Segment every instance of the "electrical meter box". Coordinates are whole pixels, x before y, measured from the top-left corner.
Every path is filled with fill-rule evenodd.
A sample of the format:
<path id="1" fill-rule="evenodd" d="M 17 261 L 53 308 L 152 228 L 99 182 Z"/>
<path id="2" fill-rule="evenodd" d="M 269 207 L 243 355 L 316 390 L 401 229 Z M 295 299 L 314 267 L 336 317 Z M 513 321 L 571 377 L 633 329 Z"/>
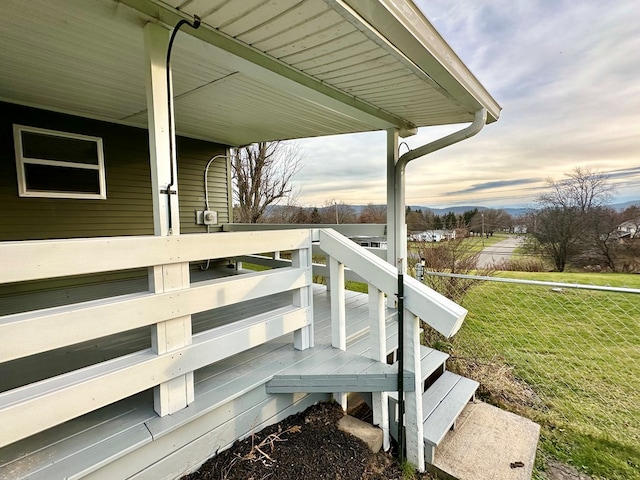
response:
<path id="1" fill-rule="evenodd" d="M 201 225 L 216 225 L 218 222 L 217 211 L 205 210 L 203 211 L 196 211 L 196 224 Z"/>

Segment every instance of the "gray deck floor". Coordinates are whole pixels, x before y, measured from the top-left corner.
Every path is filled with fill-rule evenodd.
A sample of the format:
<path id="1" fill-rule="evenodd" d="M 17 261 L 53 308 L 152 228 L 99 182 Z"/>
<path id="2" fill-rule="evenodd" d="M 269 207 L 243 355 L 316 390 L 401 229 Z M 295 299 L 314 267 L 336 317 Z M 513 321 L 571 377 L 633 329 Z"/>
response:
<path id="1" fill-rule="evenodd" d="M 125 428 L 133 431 L 140 427 L 148 430 L 155 439 L 224 404 L 233 396 L 238 397 L 269 381 L 274 375 L 294 371 L 314 371 L 329 362 L 335 364 L 335 357 L 340 352 L 331 347 L 330 295 L 324 285 L 314 285 L 314 307 L 315 347 L 304 351 L 295 350 L 292 345 L 292 334 L 286 335 L 203 368 L 195 372 L 195 386 L 196 400 L 186 413 L 160 418 L 154 413 L 152 390 L 143 392 L 21 441 L 0 449 L 0 470 L 27 454 L 30 463 L 37 463 L 39 454 L 55 457 L 57 448 L 68 448 L 68 442 L 60 441 L 73 437 L 75 442 L 91 444 L 108 434 L 111 427 L 114 434 Z M 57 350 L 0 365 L 0 392 L 8 389 L 149 347 L 150 343 L 149 327 L 128 332 Z M 291 302 L 291 293 L 285 293 L 222 308 L 192 316 L 194 334 L 231 321 L 240 316 L 253 315 Z M 368 297 L 364 294 L 346 291 L 346 305 L 348 352 L 358 355 L 365 354 L 369 348 L 368 335 Z M 397 327 L 395 323 L 395 310 L 387 310 L 387 343 L 389 353 L 397 346 Z"/>

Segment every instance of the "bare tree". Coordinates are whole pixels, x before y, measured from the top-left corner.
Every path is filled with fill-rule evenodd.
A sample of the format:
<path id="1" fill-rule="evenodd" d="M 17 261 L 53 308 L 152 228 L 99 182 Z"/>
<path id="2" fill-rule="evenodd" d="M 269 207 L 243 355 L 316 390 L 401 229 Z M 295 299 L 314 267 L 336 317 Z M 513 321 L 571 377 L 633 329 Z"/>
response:
<path id="1" fill-rule="evenodd" d="M 294 199 L 288 199 L 285 205 L 278 205 L 274 206 L 266 212 L 261 219 L 261 222 L 267 223 L 284 224 L 300 224 L 309 223 L 309 212 L 304 208 L 297 204 Z"/>
<path id="2" fill-rule="evenodd" d="M 386 218 L 387 210 L 385 205 L 376 205 L 369 202 L 362 210 L 359 217 L 359 222 L 361 223 L 386 224 Z"/>
<path id="3" fill-rule="evenodd" d="M 590 241 L 593 231 L 592 227 L 598 213 L 604 208 L 611 197 L 614 187 L 608 183 L 608 178 L 604 173 L 578 167 L 571 171 L 564 180 L 556 181 L 548 179 L 548 190 L 539 196 L 536 201 L 537 208 L 529 216 L 528 230 L 538 243 L 542 253 L 554 262 L 556 270 L 563 272 L 568 260 L 582 252 Z"/>
<path id="4" fill-rule="evenodd" d="M 294 193 L 292 179 L 300 168 L 301 154 L 299 148 L 293 144 L 284 142 L 261 142 L 237 149 L 231 163 L 233 179 L 235 183 L 234 198 L 238 208 L 238 221 L 245 223 L 257 223 L 263 216 L 268 206 L 277 204 L 282 199 L 291 197 Z"/>
<path id="5" fill-rule="evenodd" d="M 480 254 L 474 247 L 479 242 L 459 237 L 452 240 L 435 244 L 423 241 L 415 242 L 409 257 L 410 264 L 414 265 L 424 260 L 426 271 L 441 272 L 457 274 L 486 276 L 494 274 L 494 268 L 486 266 L 480 266 L 478 261 Z M 470 288 L 476 284 L 477 280 L 465 278 L 442 276 L 434 276 L 426 274 L 424 281 L 428 286 L 458 303 L 462 303 L 464 297 Z"/>
<path id="6" fill-rule="evenodd" d="M 631 207 L 622 212 L 617 212 L 610 208 L 603 208 L 598 210 L 598 215 L 594 217 L 592 224 L 593 232 L 592 236 L 594 248 L 584 260 L 585 265 L 597 266 L 607 268 L 614 272 L 621 271 L 629 272 L 635 270 L 640 262 L 640 210 L 636 207 Z"/>
<path id="7" fill-rule="evenodd" d="M 335 200 L 326 200 L 319 213 L 321 217 L 322 223 L 329 224 L 336 224 L 355 223 L 356 219 L 356 214 L 354 208 L 350 205 L 346 204 L 342 201 L 338 202 Z"/>
<path id="8" fill-rule="evenodd" d="M 423 214 L 421 210 L 413 210 L 409 207 L 407 207 L 406 212 L 406 218 L 407 228 L 409 232 L 423 231 L 427 229 L 427 223 L 426 219 Z"/>

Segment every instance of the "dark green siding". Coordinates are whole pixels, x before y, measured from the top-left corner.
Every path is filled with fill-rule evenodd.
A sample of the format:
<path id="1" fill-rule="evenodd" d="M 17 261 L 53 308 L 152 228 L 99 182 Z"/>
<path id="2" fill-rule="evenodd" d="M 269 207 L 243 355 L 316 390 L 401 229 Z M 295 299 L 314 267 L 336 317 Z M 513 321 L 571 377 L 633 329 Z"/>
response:
<path id="1" fill-rule="evenodd" d="M 195 210 L 205 210 L 204 173 L 207 164 L 213 156 L 227 154 L 222 147 L 212 153 L 210 143 L 191 139 L 181 138 L 177 143 L 180 160 L 178 164 L 178 169 L 181 228 L 181 233 L 201 233 L 206 232 L 206 227 L 195 225 Z M 228 162 L 226 158 L 218 158 L 211 163 L 208 170 L 209 209 L 218 211 L 218 223 L 229 223 L 229 208 Z M 221 228 L 211 226 L 211 231 L 217 231 Z"/>
<path id="2" fill-rule="evenodd" d="M 0 102 L 0 216 L 0 241 L 16 240 L 153 234 L 153 221 L 148 140 L 148 132 L 143 129 L 124 126 Z M 107 200 L 85 199 L 28 198 L 18 196 L 17 180 L 12 127 L 14 123 L 24 125 L 95 136 L 103 138 L 105 161 Z M 182 233 L 205 233 L 207 228 L 195 225 L 195 210 L 204 210 L 204 167 L 212 156 L 226 153 L 223 145 L 180 137 L 177 142 L 178 162 L 178 184 Z M 227 161 L 223 159 L 213 162 L 209 170 L 210 207 L 218 211 L 220 223 L 229 221 L 229 201 Z"/>
<path id="3" fill-rule="evenodd" d="M 116 236 L 123 235 L 153 235 L 153 221 L 148 134 L 146 130 L 4 103 L 0 103 L 0 231 L 0 241 L 58 238 Z M 107 200 L 19 197 L 13 141 L 13 123 L 99 137 L 103 139 L 107 190 Z M 204 167 L 212 156 L 226 153 L 223 145 L 180 137 L 178 141 L 178 187 L 180 203 L 181 229 L 183 233 L 206 232 L 206 227 L 195 225 L 195 210 L 204 210 Z M 220 222 L 229 222 L 227 167 L 226 159 L 214 162 L 209 170 L 210 207 L 218 211 Z"/>

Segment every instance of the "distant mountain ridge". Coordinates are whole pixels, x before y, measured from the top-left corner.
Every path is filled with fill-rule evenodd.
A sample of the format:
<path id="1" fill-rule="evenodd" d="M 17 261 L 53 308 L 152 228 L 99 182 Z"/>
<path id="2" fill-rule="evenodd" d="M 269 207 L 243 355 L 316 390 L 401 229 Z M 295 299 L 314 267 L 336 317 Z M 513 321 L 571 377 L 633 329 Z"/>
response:
<path id="1" fill-rule="evenodd" d="M 430 211 L 435 214 L 441 216 L 451 212 L 457 215 L 463 214 L 464 212 L 476 209 L 476 208 L 480 211 L 492 209 L 496 209 L 502 210 L 515 217 L 521 216 L 525 214 L 530 210 L 526 207 L 490 207 L 471 205 L 454 206 L 442 208 L 435 208 L 424 206 L 414 205 L 410 205 L 411 210 Z M 640 199 L 608 205 L 617 211 L 622 211 L 632 206 L 636 206 L 640 207 Z M 350 205 L 358 215 L 367 206 L 365 205 Z M 380 204 L 379 205 L 384 206 L 384 204 Z"/>
<path id="2" fill-rule="evenodd" d="M 434 208 L 422 206 L 411 206 L 411 210 L 418 210 L 422 211 L 427 210 L 437 215 L 445 215 L 450 212 L 452 212 L 457 215 L 463 214 L 464 212 L 476 209 L 480 211 L 492 209 L 498 209 L 503 210 L 513 216 L 520 216 L 526 213 L 529 209 L 525 208 L 505 207 L 491 207 L 467 205 L 461 206 L 454 206 L 443 208 Z"/>

